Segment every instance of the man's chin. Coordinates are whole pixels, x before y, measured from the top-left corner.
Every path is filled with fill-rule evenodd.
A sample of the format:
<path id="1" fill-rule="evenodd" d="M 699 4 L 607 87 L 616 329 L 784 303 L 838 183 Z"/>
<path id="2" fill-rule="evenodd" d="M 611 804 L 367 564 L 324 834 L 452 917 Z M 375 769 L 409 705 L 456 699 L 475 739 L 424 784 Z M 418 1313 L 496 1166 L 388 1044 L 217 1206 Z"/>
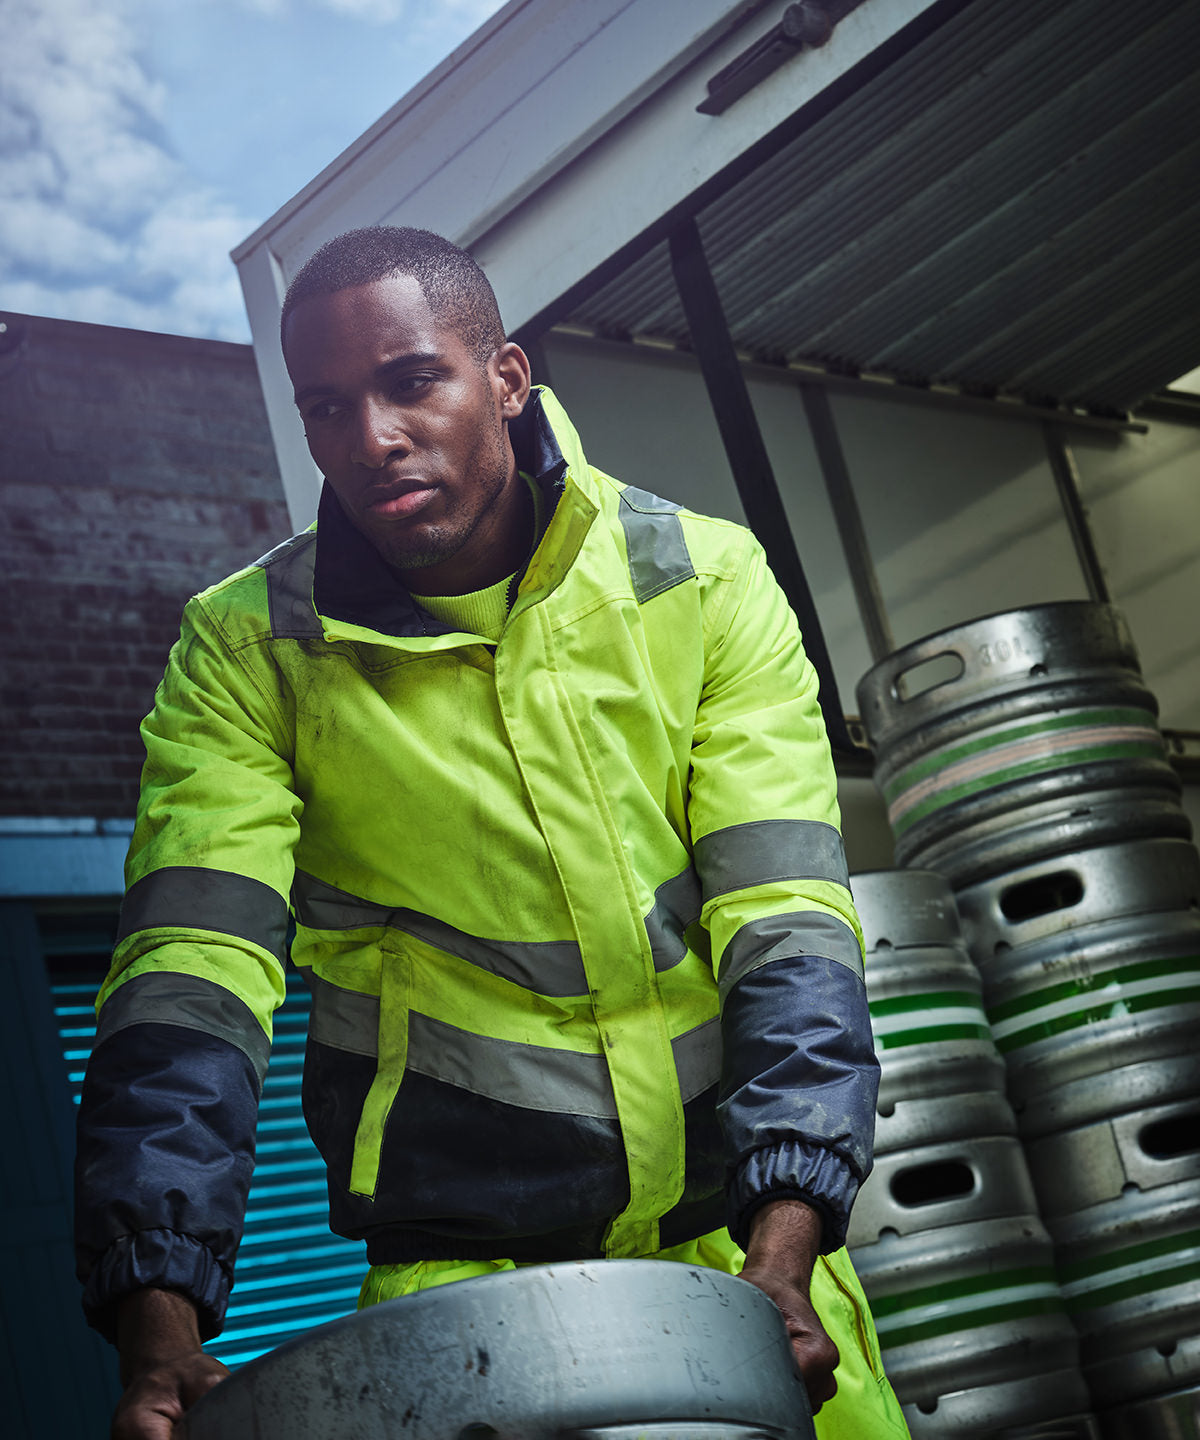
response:
<path id="1" fill-rule="evenodd" d="M 421 573 L 432 569 L 452 559 L 461 548 L 464 538 L 427 533 L 419 537 L 409 537 L 406 543 L 396 536 L 388 536 L 381 541 L 371 537 L 376 547 L 390 567 L 401 572 L 407 587 L 421 593 L 420 581 Z"/>

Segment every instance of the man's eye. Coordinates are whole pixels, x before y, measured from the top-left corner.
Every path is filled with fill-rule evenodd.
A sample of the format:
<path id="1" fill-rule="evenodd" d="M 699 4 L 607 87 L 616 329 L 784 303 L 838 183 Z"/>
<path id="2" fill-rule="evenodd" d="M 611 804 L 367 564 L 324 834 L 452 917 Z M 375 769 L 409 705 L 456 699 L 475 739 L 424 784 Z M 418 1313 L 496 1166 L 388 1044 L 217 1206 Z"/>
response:
<path id="1" fill-rule="evenodd" d="M 331 419 L 341 412 L 342 408 L 338 401 L 327 400 L 313 403 L 304 409 L 304 421 L 319 423 Z"/>
<path id="2" fill-rule="evenodd" d="M 436 377 L 425 373 L 417 373 L 398 377 L 393 383 L 393 393 L 400 394 L 413 394 L 419 392 L 433 383 Z"/>

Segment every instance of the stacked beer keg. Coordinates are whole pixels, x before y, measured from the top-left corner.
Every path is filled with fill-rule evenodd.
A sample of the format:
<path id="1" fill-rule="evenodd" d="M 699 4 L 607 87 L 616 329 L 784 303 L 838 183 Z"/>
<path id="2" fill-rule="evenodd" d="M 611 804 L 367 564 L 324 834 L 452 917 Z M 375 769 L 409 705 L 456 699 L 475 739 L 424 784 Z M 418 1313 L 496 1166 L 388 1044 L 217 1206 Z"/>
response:
<path id="1" fill-rule="evenodd" d="M 853 875 L 850 882 L 864 930 L 868 996 L 881 1073 L 875 1168 L 855 1203 L 848 1243 L 875 1317 L 886 1369 L 904 1408 L 914 1440 L 975 1440 L 984 1435 L 1085 1437 L 1095 1435 L 1086 1388 L 1078 1367 L 1078 1343 L 1055 1279 L 1052 1242 L 1041 1222 L 1004 1084 L 1004 1066 L 984 1014 L 980 977 L 963 943 L 952 893 L 944 878 L 928 870 L 887 870 Z"/>
<path id="2" fill-rule="evenodd" d="M 1081 1337 L 1083 1368 L 1106 1436 L 1200 1437 L 1200 1050 L 1200 866 L 1156 722 L 1156 703 L 1142 680 L 1126 625 L 1110 606 L 1081 602 L 1043 606 L 978 620 L 914 643 L 878 664 L 857 690 L 902 864 L 938 870 L 953 886 L 975 963 L 981 972 L 988 1018 L 1007 1066 L 1009 1088 L 1044 1221 L 1053 1239 L 1063 1295 Z"/>

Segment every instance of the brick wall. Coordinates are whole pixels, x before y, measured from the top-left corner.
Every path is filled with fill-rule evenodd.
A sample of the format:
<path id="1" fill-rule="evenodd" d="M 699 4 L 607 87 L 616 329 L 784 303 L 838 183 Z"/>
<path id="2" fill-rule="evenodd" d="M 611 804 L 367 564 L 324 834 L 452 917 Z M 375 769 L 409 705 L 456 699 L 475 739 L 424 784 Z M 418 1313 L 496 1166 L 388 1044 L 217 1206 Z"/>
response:
<path id="1" fill-rule="evenodd" d="M 0 816 L 132 817 L 142 756 L 137 726 L 150 704 L 187 597 L 256 558 L 291 531 L 250 347 L 0 313 L 0 658 Z"/>

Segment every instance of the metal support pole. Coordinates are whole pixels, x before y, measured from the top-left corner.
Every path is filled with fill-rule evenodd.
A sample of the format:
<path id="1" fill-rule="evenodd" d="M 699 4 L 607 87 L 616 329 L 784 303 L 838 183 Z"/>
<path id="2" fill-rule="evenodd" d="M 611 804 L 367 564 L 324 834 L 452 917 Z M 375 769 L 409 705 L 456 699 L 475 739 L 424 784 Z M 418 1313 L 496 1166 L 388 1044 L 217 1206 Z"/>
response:
<path id="1" fill-rule="evenodd" d="M 878 661 L 891 653 L 895 646 L 876 574 L 827 393 L 821 386 L 801 384 L 799 388 L 850 574 L 859 612 L 867 637 L 873 660 Z"/>
<path id="2" fill-rule="evenodd" d="M 1110 603 L 1111 598 L 1079 491 L 1079 476 L 1072 452 L 1059 425 L 1047 421 L 1042 427 L 1049 461 L 1059 496 L 1090 597 L 1093 601 Z"/>
<path id="3" fill-rule="evenodd" d="M 771 568 L 799 620 L 807 654 L 817 673 L 821 706 L 833 750 L 860 756 L 864 751 L 849 734 L 826 643 L 722 307 L 695 222 L 689 218 L 670 235 L 670 250 L 673 272 L 696 353 L 733 476 L 749 525 L 763 546 Z"/>

